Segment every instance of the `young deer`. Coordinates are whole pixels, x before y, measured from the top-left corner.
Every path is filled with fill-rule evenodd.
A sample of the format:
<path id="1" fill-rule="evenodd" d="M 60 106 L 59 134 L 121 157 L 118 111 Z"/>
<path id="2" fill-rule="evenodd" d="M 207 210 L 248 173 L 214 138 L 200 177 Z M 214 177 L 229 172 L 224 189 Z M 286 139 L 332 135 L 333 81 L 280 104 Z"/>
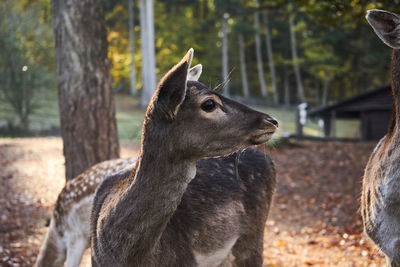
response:
<path id="1" fill-rule="evenodd" d="M 91 220 L 92 238 L 92 266 L 262 266 L 263 234 L 275 183 L 275 172 L 272 161 L 264 154 L 254 149 L 232 153 L 250 146 L 267 142 L 275 131 L 278 123 L 268 115 L 253 110 L 211 91 L 204 85 L 196 81 L 187 81 L 186 75 L 192 60 L 193 51 L 191 48 L 184 58 L 163 77 L 147 108 L 142 132 L 141 151 L 134 171 L 130 170 L 106 178 L 95 193 Z M 230 154 L 230 156 L 199 160 L 202 158 L 223 156 Z"/>
<path id="2" fill-rule="evenodd" d="M 90 239 L 90 213 L 94 194 L 99 184 L 108 176 L 119 172 L 127 168 L 133 169 L 136 158 L 110 160 L 100 163 L 90 168 L 66 184 L 59 195 L 53 213 L 49 229 L 36 261 L 35 266 L 39 267 L 56 266 L 63 266 L 66 259 L 66 267 L 70 267 L 79 266 L 82 256 L 89 245 Z M 201 74 L 202 65 L 197 65 L 189 70 L 187 79 L 197 81 Z"/>
<path id="3" fill-rule="evenodd" d="M 366 233 L 385 254 L 387 260 L 388 266 L 400 266 L 400 130 L 399 106 L 400 99 L 400 16 L 386 11 L 378 10 L 370 10 L 366 18 L 376 33 L 384 43 L 393 48 L 392 61 L 392 80 L 393 106 L 392 117 L 387 134 L 380 141 L 371 155 L 366 167 L 363 180 L 363 187 L 361 208 L 364 225 Z"/>
<path id="4" fill-rule="evenodd" d="M 66 184 L 58 196 L 56 204 L 52 216 L 49 229 L 35 264 L 36 267 L 52 267 L 63 266 L 66 258 L 66 267 L 75 267 L 79 266 L 84 252 L 90 243 L 90 216 L 91 208 L 95 191 L 98 186 L 107 176 L 123 170 L 127 168 L 131 169 L 136 162 L 136 158 L 129 158 L 127 159 L 118 159 L 106 161 L 95 165 Z"/>

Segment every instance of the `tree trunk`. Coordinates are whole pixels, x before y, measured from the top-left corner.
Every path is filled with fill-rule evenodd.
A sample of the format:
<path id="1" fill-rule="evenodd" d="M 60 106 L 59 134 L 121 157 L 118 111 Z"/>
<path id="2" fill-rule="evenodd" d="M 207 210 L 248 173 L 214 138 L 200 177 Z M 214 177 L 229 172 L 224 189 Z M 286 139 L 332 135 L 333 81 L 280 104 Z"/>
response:
<path id="1" fill-rule="evenodd" d="M 149 86 L 148 81 L 149 83 L 149 81 L 148 75 L 149 77 L 148 67 L 149 63 L 148 58 L 149 60 L 148 51 L 148 47 L 147 42 L 148 40 L 146 36 L 147 32 L 146 28 L 146 7 L 145 0 L 140 0 L 140 26 L 141 48 L 141 61 L 142 74 L 141 105 L 143 107 L 147 106 L 147 102 L 144 100 L 147 98 L 146 94 L 147 94 L 146 90 L 148 90 Z"/>
<path id="2" fill-rule="evenodd" d="M 273 91 L 273 96 L 274 102 L 275 104 L 279 104 L 279 98 L 276 81 L 276 77 L 275 66 L 272 49 L 270 32 L 269 31 L 268 21 L 268 17 L 266 12 L 263 12 L 263 22 L 265 30 L 266 46 L 270 72 L 271 78 L 271 84 Z"/>
<path id="3" fill-rule="evenodd" d="M 243 90 L 243 94 L 245 98 L 249 98 L 250 94 L 249 93 L 248 81 L 247 77 L 246 64 L 244 47 L 243 34 L 241 33 L 240 32 L 238 36 L 239 44 L 239 48 L 240 66 Z"/>
<path id="4" fill-rule="evenodd" d="M 130 53 L 131 57 L 130 70 L 130 92 L 131 96 L 135 96 L 137 92 L 136 85 L 136 76 L 135 65 L 134 56 L 135 52 L 134 43 L 134 5 L 133 0 L 129 0 L 128 2 L 128 6 L 129 26 L 129 37 Z"/>
<path id="5" fill-rule="evenodd" d="M 66 177 L 68 181 L 96 163 L 113 158 L 119 158 L 119 146 L 115 115 L 115 107 L 109 69 L 109 61 L 107 57 L 107 45 L 105 21 L 101 2 L 93 0 L 52 0 L 53 23 L 55 38 L 59 104 L 61 124 L 61 133 L 64 144 L 64 154 L 66 162 Z"/>
<path id="6" fill-rule="evenodd" d="M 286 72 L 286 70 L 285 69 L 284 80 L 284 105 L 287 107 L 291 106 L 290 105 L 290 94 L 289 81 L 288 76 Z"/>
<path id="7" fill-rule="evenodd" d="M 293 65 L 296 79 L 297 87 L 297 95 L 298 99 L 300 102 L 304 102 L 304 91 L 300 69 L 298 61 L 297 49 L 295 32 L 294 25 L 294 16 L 291 2 L 289 5 L 289 24 L 290 30 L 291 48 Z"/>
<path id="8" fill-rule="evenodd" d="M 261 43 L 259 29 L 260 31 L 259 22 L 259 13 L 256 11 L 254 14 L 254 23 L 256 31 L 255 37 L 256 53 L 257 66 L 259 81 L 261 89 L 261 95 L 264 97 L 268 97 L 268 93 L 264 77 L 263 62 L 261 50 Z M 257 1 L 255 1 L 257 6 L 258 5 Z"/>
<path id="9" fill-rule="evenodd" d="M 329 89 L 330 79 L 327 77 L 330 75 L 326 75 L 324 80 L 323 87 L 322 101 L 321 102 L 322 106 L 325 106 L 327 104 L 329 95 Z"/>
<path id="10" fill-rule="evenodd" d="M 228 73 L 228 68 L 229 70 L 228 61 L 228 42 L 227 23 L 227 19 L 228 15 L 224 13 L 222 20 L 222 73 L 223 89 L 223 93 L 225 96 L 229 96 L 229 83 L 228 78 L 229 80 Z"/>
<path id="11" fill-rule="evenodd" d="M 152 0 L 140 0 L 140 14 L 141 28 L 142 50 L 142 78 L 143 82 L 141 104 L 142 107 L 146 107 L 152 95 L 156 88 L 155 61 L 154 33 L 154 23 L 153 4 Z"/>
<path id="12" fill-rule="evenodd" d="M 147 26 L 148 36 L 147 34 L 148 39 L 148 43 L 149 54 L 148 52 L 149 58 L 149 88 L 147 98 L 146 107 L 148 103 L 149 102 L 152 95 L 156 89 L 157 84 L 157 80 L 155 71 L 156 67 L 155 58 L 155 53 L 154 26 L 154 19 L 153 4 L 153 0 L 146 0 L 146 12 Z"/>

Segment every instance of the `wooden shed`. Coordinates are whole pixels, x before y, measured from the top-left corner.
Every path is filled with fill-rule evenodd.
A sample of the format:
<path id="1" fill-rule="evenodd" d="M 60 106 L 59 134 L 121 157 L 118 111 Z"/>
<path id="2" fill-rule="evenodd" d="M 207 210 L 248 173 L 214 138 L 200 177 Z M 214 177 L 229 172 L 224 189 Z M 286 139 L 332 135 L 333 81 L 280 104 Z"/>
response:
<path id="1" fill-rule="evenodd" d="M 391 88 L 390 86 L 386 86 L 373 91 L 356 96 L 331 105 L 326 106 L 313 109 L 307 114 L 311 118 L 321 118 L 324 122 L 324 135 L 329 138 L 335 127 L 335 119 L 360 119 L 360 126 L 361 140 L 378 140 L 386 134 L 392 111 L 392 101 L 393 103 Z"/>

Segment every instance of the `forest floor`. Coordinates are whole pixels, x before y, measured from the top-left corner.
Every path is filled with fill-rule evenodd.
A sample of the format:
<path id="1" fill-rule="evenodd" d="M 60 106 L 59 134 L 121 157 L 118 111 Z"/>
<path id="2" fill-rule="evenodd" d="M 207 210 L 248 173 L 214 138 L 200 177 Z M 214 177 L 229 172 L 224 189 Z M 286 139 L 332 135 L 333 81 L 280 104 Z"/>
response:
<path id="1" fill-rule="evenodd" d="M 363 235 L 359 207 L 361 180 L 363 169 L 375 144 L 371 143 L 311 142 L 302 142 L 295 146 L 284 146 L 280 148 L 265 148 L 275 162 L 277 173 L 277 188 L 270 214 L 265 230 L 264 243 L 264 266 L 384 266 L 384 258 Z M 45 226 L 57 196 L 64 184 L 64 171 L 61 138 L 28 138 L 26 139 L 0 139 L 0 266 L 32 266 L 47 230 Z M 135 156 L 138 152 L 138 143 L 122 142 L 122 157 Z M 88 253 L 82 266 L 89 266 Z"/>

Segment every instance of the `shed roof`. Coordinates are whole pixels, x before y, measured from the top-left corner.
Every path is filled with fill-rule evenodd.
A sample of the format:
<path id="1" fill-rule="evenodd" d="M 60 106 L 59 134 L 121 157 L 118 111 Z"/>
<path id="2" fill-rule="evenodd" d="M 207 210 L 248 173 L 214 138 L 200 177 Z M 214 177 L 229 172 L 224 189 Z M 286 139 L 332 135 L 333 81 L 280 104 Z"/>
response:
<path id="1" fill-rule="evenodd" d="M 323 117 L 330 116 L 331 112 L 335 110 L 336 118 L 359 118 L 362 111 L 383 110 L 392 110 L 392 95 L 390 86 L 386 86 L 375 90 L 362 94 L 355 96 L 333 104 L 321 107 L 315 108 L 308 112 L 308 116 L 313 117 Z"/>

